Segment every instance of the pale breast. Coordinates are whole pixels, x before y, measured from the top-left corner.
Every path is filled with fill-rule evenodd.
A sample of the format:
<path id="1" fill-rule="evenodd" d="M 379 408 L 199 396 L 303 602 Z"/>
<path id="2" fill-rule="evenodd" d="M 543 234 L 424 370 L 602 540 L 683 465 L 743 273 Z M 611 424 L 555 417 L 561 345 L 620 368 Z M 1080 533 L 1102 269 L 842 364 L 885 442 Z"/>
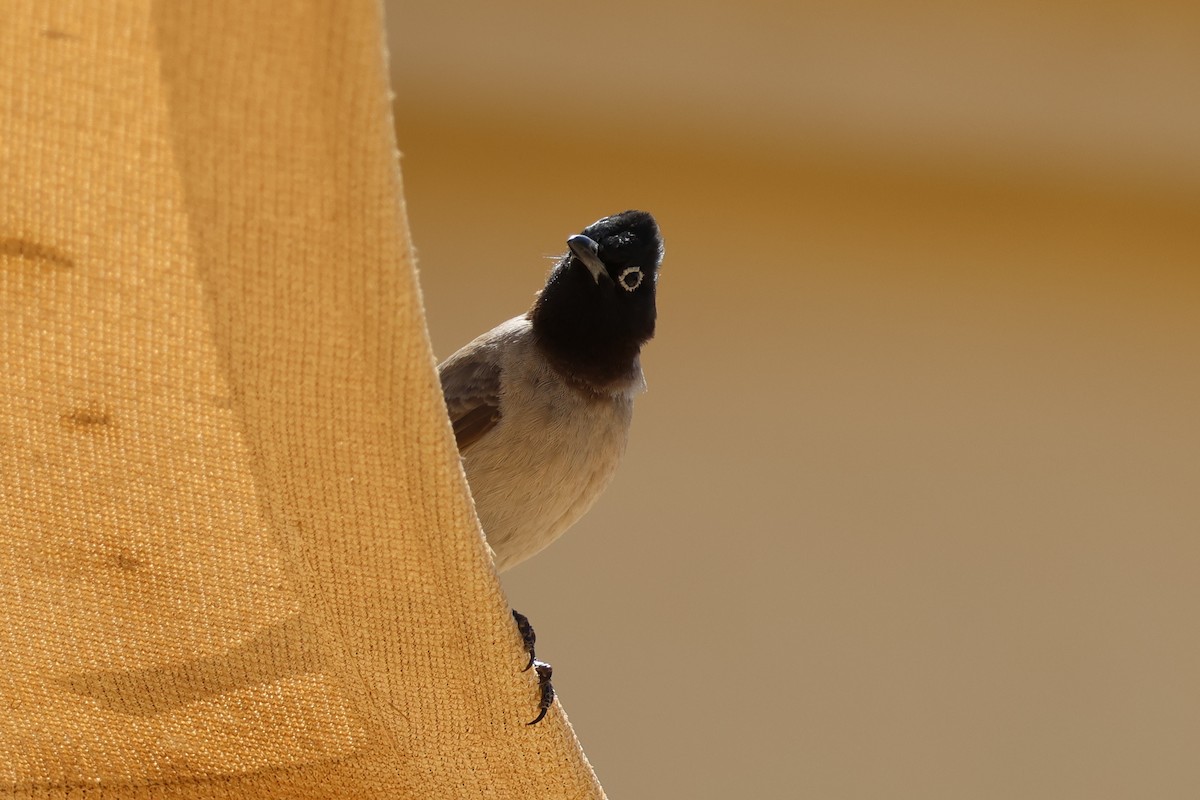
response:
<path id="1" fill-rule="evenodd" d="M 632 414 L 632 392 L 600 396 L 571 387 L 541 359 L 534 357 L 532 336 L 519 336 L 506 351 L 503 367 L 500 422 L 471 447 L 463 463 L 485 535 L 496 556 L 497 569 L 504 570 L 537 553 L 564 532 L 588 510 L 611 479 L 624 450 Z"/>

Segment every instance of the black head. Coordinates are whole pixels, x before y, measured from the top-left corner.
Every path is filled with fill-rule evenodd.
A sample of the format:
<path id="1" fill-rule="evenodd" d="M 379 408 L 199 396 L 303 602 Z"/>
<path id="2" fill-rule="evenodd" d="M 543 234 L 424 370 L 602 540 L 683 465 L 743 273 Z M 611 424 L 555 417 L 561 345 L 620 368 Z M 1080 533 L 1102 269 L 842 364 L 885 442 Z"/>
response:
<path id="1" fill-rule="evenodd" d="M 655 296 L 658 273 L 663 254 L 663 244 L 656 221 L 648 212 L 630 210 L 601 219 L 568 239 L 569 252 L 557 262 L 529 315 L 540 346 L 562 372 L 600 389 L 628 378 L 633 372 L 641 346 L 654 335 L 656 315 Z"/>

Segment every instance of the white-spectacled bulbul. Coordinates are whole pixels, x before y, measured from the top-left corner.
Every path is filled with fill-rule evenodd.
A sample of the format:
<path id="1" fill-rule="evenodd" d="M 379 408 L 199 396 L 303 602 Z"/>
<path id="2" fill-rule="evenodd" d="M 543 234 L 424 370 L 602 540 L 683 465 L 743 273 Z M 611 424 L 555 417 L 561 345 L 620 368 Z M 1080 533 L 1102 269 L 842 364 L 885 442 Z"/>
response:
<path id="1" fill-rule="evenodd" d="M 655 332 L 655 291 L 664 247 L 656 221 L 648 212 L 632 210 L 602 218 L 567 239 L 568 252 L 558 260 L 529 312 L 496 326 L 460 349 L 439 366 L 441 385 L 475 506 L 498 570 L 503 571 L 539 552 L 569 528 L 590 508 L 611 479 L 626 445 L 634 396 L 646 388 L 638 354 Z M 552 701 L 548 665 L 537 663 L 544 687 L 538 722 Z M 515 615 L 533 660 L 533 633 L 523 616 Z"/>

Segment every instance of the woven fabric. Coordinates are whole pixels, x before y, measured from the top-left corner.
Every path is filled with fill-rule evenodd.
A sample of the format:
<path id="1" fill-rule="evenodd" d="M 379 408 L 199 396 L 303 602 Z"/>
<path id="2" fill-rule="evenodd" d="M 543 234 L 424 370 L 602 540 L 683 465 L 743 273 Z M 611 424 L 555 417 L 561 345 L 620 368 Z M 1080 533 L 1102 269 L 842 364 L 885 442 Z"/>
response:
<path id="1" fill-rule="evenodd" d="M 478 529 L 443 409 L 415 277 L 398 174 L 379 7 L 368 0 L 171 2 L 0 0 L 0 542 L 0 794 L 47 797 L 602 797 L 602 792 L 557 706 L 541 726 L 525 727 L 535 710 L 536 687 Z"/>

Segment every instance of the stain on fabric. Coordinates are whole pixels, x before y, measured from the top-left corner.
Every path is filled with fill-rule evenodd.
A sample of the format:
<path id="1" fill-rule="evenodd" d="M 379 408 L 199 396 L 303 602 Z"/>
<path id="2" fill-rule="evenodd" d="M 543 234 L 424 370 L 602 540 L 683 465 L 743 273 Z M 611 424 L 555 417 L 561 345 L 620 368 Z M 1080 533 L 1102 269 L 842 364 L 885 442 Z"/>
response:
<path id="1" fill-rule="evenodd" d="M 40 36 L 50 40 L 77 40 L 79 37 L 73 34 L 54 28 L 45 28 L 40 31 Z"/>
<path id="2" fill-rule="evenodd" d="M 145 562 L 138 558 L 125 552 L 120 552 L 113 556 L 113 561 L 118 568 L 126 572 L 136 572 L 145 566 Z"/>
<path id="3" fill-rule="evenodd" d="M 72 258 L 60 250 L 53 247 L 26 239 L 11 237 L 0 237 L 0 258 L 7 257 L 33 263 L 38 263 L 47 268 L 68 269 L 74 268 L 76 264 Z"/>
<path id="4" fill-rule="evenodd" d="M 97 402 L 92 402 L 69 411 L 62 414 L 60 418 L 65 427 L 75 430 L 91 430 L 110 429 L 115 427 L 115 417 L 107 407 Z"/>

